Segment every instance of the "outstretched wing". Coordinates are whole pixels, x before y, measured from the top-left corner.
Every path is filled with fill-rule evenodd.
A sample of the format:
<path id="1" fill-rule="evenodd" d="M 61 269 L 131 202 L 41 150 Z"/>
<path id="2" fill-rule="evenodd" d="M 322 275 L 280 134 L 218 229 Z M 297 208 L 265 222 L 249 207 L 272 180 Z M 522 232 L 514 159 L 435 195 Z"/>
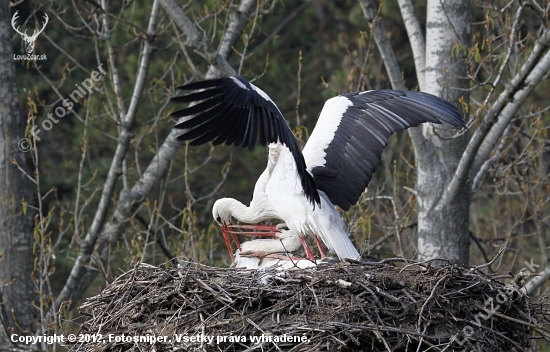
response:
<path id="1" fill-rule="evenodd" d="M 353 92 L 329 99 L 325 104 L 318 121 L 303 151 L 308 171 L 312 172 L 317 188 L 325 192 L 332 203 L 347 211 L 355 203 L 368 185 L 377 166 L 384 148 L 388 142 L 388 137 L 393 133 L 417 126 L 421 123 L 428 122 L 439 124 L 445 122 L 457 127 L 465 126 L 458 109 L 447 101 L 426 93 L 410 91 L 378 90 L 379 91 Z"/>
<path id="2" fill-rule="evenodd" d="M 320 204 L 320 199 L 313 178 L 306 170 L 306 165 L 297 141 L 279 109 L 266 93 L 241 77 L 232 76 L 192 83 L 178 88 L 184 90 L 193 90 L 204 89 L 206 90 L 171 99 L 179 103 L 203 101 L 195 105 L 175 112 L 171 115 L 178 118 L 188 116 L 192 116 L 174 127 L 187 130 L 177 138 L 181 140 L 191 140 L 190 145 L 201 145 L 212 141 L 214 145 L 222 144 L 247 147 L 252 150 L 258 140 L 263 145 L 274 142 L 281 141 L 290 149 L 296 163 L 302 186 L 307 197 L 312 203 Z"/>

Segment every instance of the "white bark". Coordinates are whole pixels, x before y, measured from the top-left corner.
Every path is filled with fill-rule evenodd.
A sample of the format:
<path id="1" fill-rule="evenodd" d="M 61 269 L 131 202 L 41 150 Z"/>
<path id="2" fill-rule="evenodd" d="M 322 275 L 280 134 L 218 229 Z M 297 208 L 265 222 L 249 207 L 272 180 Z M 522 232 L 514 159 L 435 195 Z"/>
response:
<path id="1" fill-rule="evenodd" d="M 108 16 L 106 15 L 108 12 L 106 0 L 102 0 L 101 5 L 104 15 L 102 19 L 102 26 L 103 24 L 102 33 L 103 39 L 107 46 L 108 56 L 109 60 L 110 76 L 117 104 L 118 113 L 112 112 L 113 118 L 117 117 L 117 123 L 121 124 L 126 115 L 126 107 L 124 103 L 124 99 L 121 92 L 122 90 L 116 60 L 115 50 L 111 41 L 111 35 L 109 25 Z"/>
<path id="2" fill-rule="evenodd" d="M 393 88 L 397 90 L 406 90 L 406 89 L 398 62 L 385 31 L 380 21 L 377 17 L 377 12 L 374 0 L 360 0 L 360 4 L 362 8 L 365 17 L 369 23 L 376 43 L 384 63 L 389 78 Z M 425 152 L 422 147 L 423 142 L 423 138 L 419 129 L 411 129 L 407 131 L 413 143 L 413 147 L 416 154 Z M 417 66 L 417 72 L 425 70 L 423 65 L 420 70 Z"/>
<path id="3" fill-rule="evenodd" d="M 493 164 L 495 164 L 499 159 L 503 151 L 510 141 L 507 137 L 513 129 L 512 128 L 513 125 L 509 125 L 500 140 L 499 146 L 496 151 L 494 155 L 489 159 L 484 162 L 479 171 L 478 171 L 473 179 L 471 190 L 473 194 L 480 185 L 485 174 Z"/>
<path id="4" fill-rule="evenodd" d="M 513 97 L 506 105 L 499 114 L 498 119 L 491 128 L 484 139 L 478 151 L 472 167 L 472 172 L 476 173 L 480 168 L 483 162 L 485 162 L 503 134 L 504 131 L 523 103 L 530 95 L 536 87 L 550 70 L 550 51 L 547 51 L 518 88 Z M 546 29 L 545 38 L 547 48 L 550 44 L 550 31 Z"/>
<path id="5" fill-rule="evenodd" d="M 393 88 L 399 90 L 406 90 L 406 89 L 396 57 L 380 21 L 377 17 L 377 9 L 374 5 L 374 0 L 360 0 L 360 4 L 365 17 L 371 26 L 374 38 L 385 66 Z"/>
<path id="6" fill-rule="evenodd" d="M 182 10 L 173 0 L 160 0 L 163 7 L 166 12 L 183 32 L 187 38 L 186 44 L 195 48 L 201 53 L 207 57 L 211 65 L 210 68 L 215 71 L 209 74 L 216 76 L 228 76 L 235 75 L 236 71 L 230 65 L 227 60 L 231 52 L 230 50 L 225 53 L 228 56 L 225 56 L 213 49 L 209 41 Z M 233 39 L 233 35 L 240 35 L 240 32 L 233 31 L 231 36 L 225 35 L 219 47 L 225 47 L 225 42 L 230 43 L 236 43 Z M 231 20 L 241 21 L 244 16 L 234 16 Z M 230 24 L 229 28 L 235 29 L 240 26 Z M 254 3 L 256 1 L 246 0 L 242 3 Z M 246 20 L 249 18 L 246 15 Z M 231 44 L 228 44 L 230 49 Z M 239 10 L 242 9 L 240 5 Z M 243 24 L 241 31 L 244 27 Z"/>
<path id="7" fill-rule="evenodd" d="M 509 83 L 506 90 L 502 92 L 490 108 L 472 137 L 469 141 L 467 147 L 462 156 L 456 172 L 447 189 L 445 196 L 448 200 L 452 200 L 466 187 L 466 183 L 471 174 L 476 175 L 494 147 L 498 142 L 508 124 L 521 105 L 523 101 L 542 79 L 548 70 L 550 55 L 549 51 L 543 56 L 544 52 L 550 45 L 550 30 L 546 29 L 536 43 L 530 55 L 519 71 Z"/>
<path id="8" fill-rule="evenodd" d="M 421 258 L 429 259 L 437 257 L 447 258 L 455 262 L 466 263 L 468 259 L 468 216 L 470 197 L 468 192 L 463 193 L 460 200 L 452 203 L 440 202 L 446 183 L 451 179 L 466 142 L 466 135 L 461 138 L 449 141 L 442 140 L 439 136 L 452 136 L 455 131 L 426 124 L 422 129 L 409 129 L 414 148 L 418 166 L 417 196 L 419 217 L 419 235 L 418 244 Z M 463 45 L 468 43 L 470 36 L 470 4 L 466 0 L 446 4 L 444 10 L 439 0 L 431 1 L 428 5 L 427 53 L 423 36 L 411 2 L 407 0 L 400 0 L 400 9 L 405 22 L 412 47 L 419 84 L 423 90 L 444 98 L 456 104 L 462 95 L 467 100 L 468 96 L 455 88 L 468 87 L 468 82 L 458 78 L 466 76 L 467 67 L 462 57 L 452 59 L 451 48 L 458 39 Z M 396 89 L 405 89 L 398 64 L 380 22 L 375 19 L 376 14 L 374 0 L 359 0 L 365 16 L 370 22 L 376 43 L 386 66 L 392 85 Z"/>
<path id="9" fill-rule="evenodd" d="M 539 273 L 541 275 L 536 277 L 535 277 L 528 282 L 525 286 L 525 290 L 528 295 L 533 295 L 537 289 L 545 283 L 550 277 L 550 265 L 548 265 L 543 271 Z"/>
<path id="10" fill-rule="evenodd" d="M 451 202 L 443 201 L 442 196 L 446 186 L 453 176 L 467 141 L 467 134 L 455 139 L 446 140 L 439 137 L 451 137 L 456 131 L 447 127 L 424 124 L 421 130 L 425 139 L 423 144 L 426 152 L 417 155 L 418 244 L 419 260 L 426 260 L 434 258 L 445 258 L 457 263 L 468 264 L 469 236 L 468 230 L 470 197 L 470 192 L 464 192 Z M 464 0 L 443 3 L 439 0 L 428 0 L 428 6 L 426 38 L 425 91 L 456 104 L 462 96 L 468 102 L 468 94 L 459 89 L 468 87 L 469 82 L 459 77 L 466 77 L 467 67 L 463 56 L 452 58 L 451 51 L 452 47 L 457 42 L 464 46 L 469 46 L 471 24 L 470 1 Z"/>
<path id="11" fill-rule="evenodd" d="M 254 9 L 257 1 L 255 0 L 243 0 L 239 6 L 237 10 L 230 13 L 230 20 L 228 25 L 225 31 L 226 35 L 226 40 L 223 40 L 220 44 L 218 52 L 222 58 L 229 58 L 233 49 L 232 48 L 236 43 L 247 23 L 250 15 Z"/>
<path id="12" fill-rule="evenodd" d="M 411 0 L 398 0 L 400 11 L 405 25 L 412 50 L 414 59 L 418 82 L 420 91 L 424 91 L 425 83 L 425 79 L 424 72 L 425 68 L 426 46 L 424 36 L 414 10 L 414 6 Z"/>

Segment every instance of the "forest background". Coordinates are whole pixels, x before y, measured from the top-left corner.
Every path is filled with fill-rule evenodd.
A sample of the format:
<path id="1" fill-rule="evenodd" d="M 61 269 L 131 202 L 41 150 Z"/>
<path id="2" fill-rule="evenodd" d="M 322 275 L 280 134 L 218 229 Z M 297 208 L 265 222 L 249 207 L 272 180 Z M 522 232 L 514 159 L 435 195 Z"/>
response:
<path id="1" fill-rule="evenodd" d="M 234 71 L 263 89 L 277 103 L 301 143 L 306 142 L 325 100 L 342 92 L 392 88 L 391 78 L 375 42 L 376 26 L 381 24 L 393 49 L 406 89 L 420 89 L 413 52 L 397 0 L 374 2 L 374 19 L 366 17 L 365 1 L 204 1 L 176 1 L 196 31 L 194 37 L 167 13 L 166 1 L 13 1 L 1 18 L 11 18 L 18 10 L 21 29 L 41 28 L 46 13 L 50 19 L 37 39 L 33 53 L 46 56 L 48 60 L 15 60 L 18 107 L 23 127 L 15 140 L 28 139 L 32 149 L 4 159 L 23 179 L 22 195 L 2 199 L 16 212 L 32 221 L 32 262 L 31 314 L 45 332 L 52 320 L 59 324 L 76 314 L 71 309 L 140 261 L 160 266 L 172 258 L 181 257 L 215 266 L 228 266 L 231 261 L 210 211 L 217 198 L 232 197 L 247 203 L 251 198 L 254 184 L 266 165 L 266 150 L 262 146 L 251 151 L 222 146 L 191 147 L 182 142 L 162 175 L 155 175 L 155 156 L 162 155 L 162 145 L 176 122 L 169 113 L 182 107 L 168 101 L 177 94 L 178 85 Z M 467 235 L 468 265 L 491 263 L 489 271 L 504 273 L 520 271 L 528 261 L 545 269 L 550 231 L 549 177 L 550 141 L 548 135 L 550 99 L 547 74 L 523 102 L 478 177 L 472 178 Z M 471 42 L 449 42 L 449 52 L 468 66 L 467 99 L 454 101 L 473 122 L 469 127 L 477 128 L 476 118 L 484 112 L 484 100 L 493 89 L 495 98 L 507 90 L 505 85 L 492 84 L 498 72 L 511 81 L 548 29 L 548 2 L 471 1 Z M 357 205 L 342 215 L 360 252 L 379 257 L 418 258 L 417 172 L 413 146 L 406 132 L 392 136 L 369 188 Z M 108 74 L 64 116 L 47 131 L 43 123 L 101 63 Z M 22 37 L 4 23 L 15 56 L 27 52 Z M 424 32 L 428 10 L 428 1 L 414 1 L 414 11 Z M 78 261 L 88 268 L 70 285 L 73 270 Z M 124 214 L 117 205 L 135 201 L 135 193 L 143 192 L 139 201 Z M 539 283 L 532 291 L 534 299 L 543 296 L 545 287 Z M 79 257 L 87 245 L 97 259 Z M 21 326 L 24 331 L 37 330 L 31 320 Z M 42 129 L 37 141 L 30 132 L 35 125 Z M 238 32 L 229 43 L 224 40 L 233 29 Z M 157 179 L 148 189 L 142 180 Z M 87 241 L 95 231 L 100 242 Z M 66 303 L 64 292 L 70 292 L 71 302 Z M 14 320 L 4 311 L 3 320 Z M 113 191 L 103 198 L 107 186 Z M 115 160 L 120 161 L 120 167 L 112 167 Z"/>

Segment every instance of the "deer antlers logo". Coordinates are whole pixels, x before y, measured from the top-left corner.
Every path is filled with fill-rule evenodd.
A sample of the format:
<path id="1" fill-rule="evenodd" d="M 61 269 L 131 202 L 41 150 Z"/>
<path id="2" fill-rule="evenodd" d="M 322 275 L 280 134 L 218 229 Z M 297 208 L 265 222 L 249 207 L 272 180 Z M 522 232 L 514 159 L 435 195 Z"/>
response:
<path id="1" fill-rule="evenodd" d="M 26 35 L 26 30 L 23 32 L 19 31 L 19 25 L 16 29 L 16 21 L 18 17 L 18 11 L 16 11 L 13 17 L 11 22 L 12 26 L 16 32 L 20 34 L 25 43 L 25 46 L 27 53 L 31 54 L 34 49 L 35 42 L 38 36 L 45 28 L 47 24 L 49 19 L 47 15 L 48 14 L 44 14 L 44 20 L 42 28 L 39 30 L 35 29 L 31 36 Z"/>

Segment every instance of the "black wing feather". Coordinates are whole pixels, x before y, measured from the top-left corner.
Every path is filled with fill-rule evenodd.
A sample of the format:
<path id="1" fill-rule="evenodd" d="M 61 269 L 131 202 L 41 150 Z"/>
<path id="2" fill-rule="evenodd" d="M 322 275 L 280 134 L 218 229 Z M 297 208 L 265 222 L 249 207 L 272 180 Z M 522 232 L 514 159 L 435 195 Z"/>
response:
<path id="1" fill-rule="evenodd" d="M 209 100 L 204 101 L 198 104 L 188 108 L 173 113 L 172 116 L 177 117 L 189 116 L 203 112 L 217 105 L 223 101 L 224 97 L 220 95 L 213 98 Z"/>
<path id="2" fill-rule="evenodd" d="M 265 145 L 266 145 L 266 136 L 268 136 L 269 135 L 268 124 L 266 120 L 263 116 L 263 109 L 259 107 L 256 106 L 255 109 L 256 110 L 255 115 L 258 116 L 258 132 L 260 144 Z"/>
<path id="3" fill-rule="evenodd" d="M 214 126 L 211 130 L 200 137 L 189 143 L 192 145 L 201 145 L 207 143 L 218 136 L 219 136 L 222 131 L 225 131 L 229 123 L 229 119 L 222 119 L 219 123 Z M 234 107 L 229 107 L 227 112 L 225 113 L 231 113 L 232 110 L 234 110 Z M 222 117 L 224 113 L 222 111 L 221 115 Z"/>
<path id="4" fill-rule="evenodd" d="M 254 109 L 252 108 L 250 111 L 249 123 L 247 127 L 247 132 L 244 134 L 247 136 L 243 144 L 243 148 L 249 147 L 248 148 L 249 150 L 253 150 L 255 146 L 257 137 L 257 127 L 255 122 L 257 118 L 254 118 L 253 113 Z"/>
<path id="5" fill-rule="evenodd" d="M 221 104 L 201 114 L 195 118 L 189 119 L 185 121 L 174 126 L 175 128 L 180 129 L 185 129 L 197 126 L 216 117 L 224 108 Z"/>
<path id="6" fill-rule="evenodd" d="M 232 128 L 228 134 L 228 137 L 226 141 L 226 145 L 230 145 L 234 144 L 236 147 L 240 145 L 240 143 L 236 143 L 240 136 L 244 134 L 244 127 L 246 122 L 246 118 L 247 110 L 245 107 L 240 107 L 235 117 L 235 122 Z"/>
<path id="7" fill-rule="evenodd" d="M 332 139 L 324 150 L 325 154 L 323 165 L 309 165 L 315 181 L 317 188 L 325 193 L 333 204 L 337 205 L 346 211 L 355 203 L 368 185 L 379 162 L 384 148 L 387 144 L 389 136 L 394 133 L 427 122 L 440 123 L 445 122 L 457 127 L 465 127 L 464 122 L 459 112 L 455 106 L 445 100 L 426 93 L 406 91 L 380 90 L 382 91 L 354 92 L 345 94 L 338 99 L 349 99 L 350 103 L 341 116 L 334 116 L 341 119 Z M 315 138 L 315 129 L 310 138 Z M 319 123 L 317 128 L 324 128 Z"/>
<path id="8" fill-rule="evenodd" d="M 248 126 L 249 125 L 250 113 L 250 108 L 246 108 L 243 112 L 240 123 L 235 134 L 236 137 L 234 143 L 235 146 L 240 146 L 245 138 L 248 131 L 247 125 Z"/>
<path id="9" fill-rule="evenodd" d="M 177 139 L 182 140 L 190 140 L 192 145 L 197 145 L 211 142 L 215 145 L 223 143 L 253 149 L 257 140 L 263 145 L 281 140 L 290 150 L 296 163 L 302 186 L 307 197 L 313 204 L 320 204 L 320 198 L 312 176 L 307 170 L 299 145 L 282 114 L 270 98 L 261 95 L 259 89 L 240 77 L 234 76 L 192 83 L 178 88 L 184 90 L 191 90 L 206 89 L 206 90 L 174 98 L 173 102 L 199 102 L 185 109 L 174 112 L 172 116 L 177 117 L 192 116 L 188 119 L 176 125 L 178 129 L 186 129 Z"/>

